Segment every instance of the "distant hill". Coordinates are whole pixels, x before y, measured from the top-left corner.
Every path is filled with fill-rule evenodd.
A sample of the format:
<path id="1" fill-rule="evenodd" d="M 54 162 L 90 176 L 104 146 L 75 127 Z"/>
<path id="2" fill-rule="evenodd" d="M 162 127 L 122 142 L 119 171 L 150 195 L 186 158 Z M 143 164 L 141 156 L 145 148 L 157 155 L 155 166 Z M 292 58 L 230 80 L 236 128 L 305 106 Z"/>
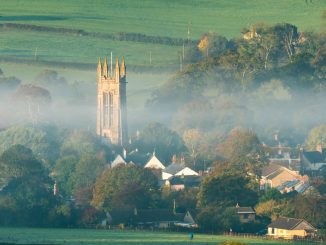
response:
<path id="1" fill-rule="evenodd" d="M 188 40 L 197 41 L 204 32 L 212 31 L 229 38 L 239 36 L 242 28 L 249 27 L 251 23 L 262 22 L 272 24 L 282 22 L 288 22 L 298 26 L 299 30 L 309 30 L 320 31 L 322 24 L 321 14 L 326 7 L 326 0 L 248 0 L 244 1 L 214 0 L 147 0 L 137 1 L 133 0 L 117 1 L 59 0 L 31 0 L 27 1 L 11 0 L 1 2 L 0 17 L 0 61 L 8 62 L 41 63 L 53 65 L 73 66 L 83 68 L 90 68 L 96 61 L 98 56 L 108 55 L 112 51 L 114 55 L 125 55 L 129 65 L 139 68 L 153 67 L 158 68 L 177 68 L 184 42 L 187 46 Z"/>

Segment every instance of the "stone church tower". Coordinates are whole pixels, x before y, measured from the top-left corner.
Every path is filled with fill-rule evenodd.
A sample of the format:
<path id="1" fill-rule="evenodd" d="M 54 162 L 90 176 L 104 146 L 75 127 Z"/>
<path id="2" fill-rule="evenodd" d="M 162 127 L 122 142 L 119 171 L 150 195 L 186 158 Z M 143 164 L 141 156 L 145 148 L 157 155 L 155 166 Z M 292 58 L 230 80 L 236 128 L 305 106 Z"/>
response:
<path id="1" fill-rule="evenodd" d="M 116 60 L 115 68 L 112 70 L 112 63 L 110 71 L 106 58 L 102 66 L 100 59 L 99 58 L 98 65 L 98 99 L 97 122 L 96 133 L 113 144 L 124 146 L 128 140 L 127 118 L 126 103 L 126 67 L 123 57 L 120 67 L 118 57 Z"/>

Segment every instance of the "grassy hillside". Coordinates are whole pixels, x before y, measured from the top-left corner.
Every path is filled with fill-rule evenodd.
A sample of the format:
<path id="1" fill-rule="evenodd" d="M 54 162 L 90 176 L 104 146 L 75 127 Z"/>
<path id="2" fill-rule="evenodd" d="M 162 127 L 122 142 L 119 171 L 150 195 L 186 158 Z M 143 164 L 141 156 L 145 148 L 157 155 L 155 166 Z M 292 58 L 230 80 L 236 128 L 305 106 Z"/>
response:
<path id="1" fill-rule="evenodd" d="M 163 232 L 135 231 L 103 230 L 69 229 L 33 229 L 21 228 L 17 229 L 13 228 L 0 228 L 0 242 L 4 243 L 27 244 L 89 244 L 110 244 L 112 245 L 117 244 L 121 245 L 130 244 L 154 244 L 158 245 L 169 244 L 173 245 L 192 244 L 196 245 L 203 244 L 213 244 L 215 245 L 225 241 L 240 241 L 247 244 L 269 244 L 273 245 L 280 244 L 286 244 L 289 242 L 252 238 L 244 238 L 224 236 L 197 234 L 194 235 L 194 239 L 190 242 L 187 233 L 173 233 Z M 293 242 L 290 244 L 302 244 L 302 242 Z"/>
<path id="2" fill-rule="evenodd" d="M 320 30 L 322 26 L 321 19 L 322 12 L 326 7 L 326 1 L 322 0 L 262 0 L 233 1 L 225 0 L 147 0 L 141 1 L 127 0 L 123 1 L 85 0 L 59 0 L 55 1 L 47 0 L 30 0 L 26 1 L 16 0 L 5 0 L 1 2 L 0 17 L 0 24 L 9 23 L 25 24 L 58 28 L 64 28 L 102 34 L 113 34 L 119 32 L 133 33 L 186 39 L 189 26 L 189 37 L 194 40 L 198 39 L 203 32 L 212 31 L 228 37 L 234 37 L 240 35 L 240 29 L 256 22 L 276 23 L 281 22 L 289 22 L 298 26 L 300 30 Z M 0 60 L 5 61 L 13 61 L 34 62 L 35 58 L 40 62 L 67 63 L 82 63 L 93 64 L 99 56 L 107 55 L 112 51 L 118 55 L 124 54 L 129 65 L 149 66 L 149 55 L 152 54 L 152 66 L 160 67 L 168 66 L 176 68 L 178 63 L 178 53 L 182 51 L 182 46 L 173 46 L 126 41 L 117 41 L 103 37 L 93 37 L 63 33 L 41 32 L 25 29 L 0 28 Z"/>

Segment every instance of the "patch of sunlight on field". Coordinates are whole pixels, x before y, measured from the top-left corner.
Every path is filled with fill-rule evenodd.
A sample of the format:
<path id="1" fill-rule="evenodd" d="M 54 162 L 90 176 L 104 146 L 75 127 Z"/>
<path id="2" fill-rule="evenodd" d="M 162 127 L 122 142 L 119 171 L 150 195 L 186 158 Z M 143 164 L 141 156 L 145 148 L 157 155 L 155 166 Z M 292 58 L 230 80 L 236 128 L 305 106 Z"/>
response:
<path id="1" fill-rule="evenodd" d="M 159 0 L 155 1 L 149 0 L 136 1 L 132 0 L 118 1 L 111 0 L 103 1 L 73 0 L 59 0 L 55 1 L 49 0 L 31 0 L 27 1 L 11 0 L 1 4 L 0 15 L 7 21 L 19 23 L 29 23 L 48 26 L 74 28 L 106 33 L 123 32 L 137 32 L 145 34 L 186 38 L 188 23 L 191 23 L 191 38 L 198 39 L 203 32 L 212 31 L 228 37 L 239 36 L 241 28 L 256 22 L 276 23 L 283 22 L 290 22 L 298 26 L 300 30 L 312 29 L 317 31 L 322 27 L 321 18 L 322 11 L 326 8 L 326 0 L 314 0 L 310 3 L 304 0 L 248 0 L 244 1 L 214 0 Z"/>

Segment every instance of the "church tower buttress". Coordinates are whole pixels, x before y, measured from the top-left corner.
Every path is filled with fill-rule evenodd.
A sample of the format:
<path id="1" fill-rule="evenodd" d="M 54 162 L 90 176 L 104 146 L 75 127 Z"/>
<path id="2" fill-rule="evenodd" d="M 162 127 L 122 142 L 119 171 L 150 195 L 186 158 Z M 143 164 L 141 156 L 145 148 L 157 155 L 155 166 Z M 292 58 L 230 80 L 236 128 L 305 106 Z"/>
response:
<path id="1" fill-rule="evenodd" d="M 103 67 L 100 58 L 98 62 L 98 100 L 97 121 L 96 134 L 108 140 L 110 143 L 123 146 L 127 144 L 128 140 L 127 112 L 126 107 L 126 68 L 124 58 L 122 58 L 121 65 L 119 67 L 119 61 L 117 57 L 114 71 L 109 70 L 107 59 L 104 60 Z"/>

